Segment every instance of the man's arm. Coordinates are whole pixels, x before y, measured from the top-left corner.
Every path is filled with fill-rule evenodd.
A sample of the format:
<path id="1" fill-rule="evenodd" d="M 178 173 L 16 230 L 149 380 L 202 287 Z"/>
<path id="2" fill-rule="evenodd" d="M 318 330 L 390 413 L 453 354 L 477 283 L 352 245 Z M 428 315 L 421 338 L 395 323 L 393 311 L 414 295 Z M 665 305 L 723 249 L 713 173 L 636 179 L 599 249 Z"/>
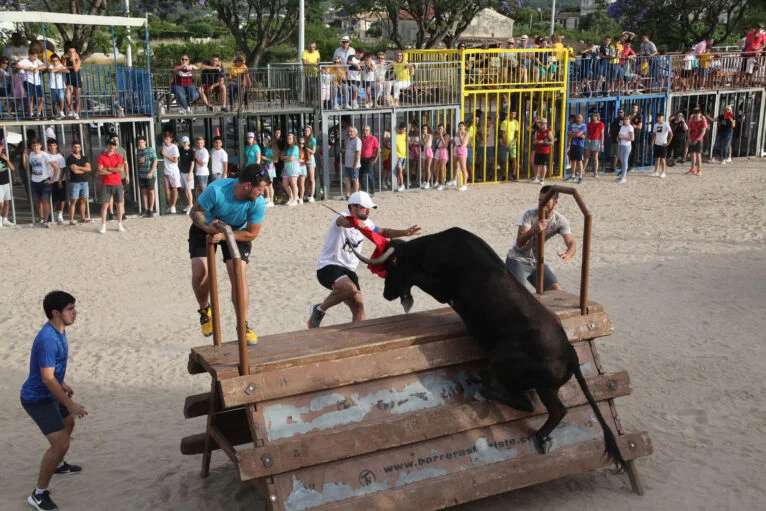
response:
<path id="1" fill-rule="evenodd" d="M 413 225 L 405 229 L 395 229 L 379 227 L 377 233 L 384 237 L 389 239 L 416 235 L 420 232 L 421 228 L 417 225 Z"/>
<path id="2" fill-rule="evenodd" d="M 223 162 L 222 167 L 223 165 L 223 171 L 222 176 L 223 178 L 227 178 L 228 174 L 228 158 L 226 158 Z"/>
<path id="3" fill-rule="evenodd" d="M 564 263 L 564 264 L 568 264 L 574 255 L 576 251 L 576 242 L 574 236 L 571 234 L 561 234 L 565 242 L 567 249 L 564 253 L 560 253 L 558 254 Z"/>
<path id="4" fill-rule="evenodd" d="M 199 203 L 195 203 L 191 209 L 189 215 L 194 225 L 208 234 L 214 236 L 220 234 L 218 230 L 214 226 L 216 219 L 212 224 L 208 224 L 204 216 L 205 210 L 201 207 Z M 219 241 L 224 238 L 220 237 Z"/>
<path id="5" fill-rule="evenodd" d="M 156 171 L 158 164 L 158 159 L 155 152 L 150 172 L 148 177 L 150 178 L 155 176 L 156 175 Z"/>
<path id="6" fill-rule="evenodd" d="M 41 379 L 48 389 L 59 402 L 65 406 L 70 413 L 77 418 L 81 418 L 88 414 L 83 406 L 73 401 L 70 396 L 73 395 L 73 391 L 68 386 L 64 387 L 65 384 L 60 384 L 55 377 L 55 367 L 45 367 L 40 369 Z"/>
<path id="7" fill-rule="evenodd" d="M 55 162 L 51 161 L 48 163 L 53 167 L 54 171 L 54 175 L 51 179 L 46 181 L 46 183 L 53 183 L 59 180 L 61 176 L 60 175 L 61 173 L 59 167 Z"/>
<path id="8" fill-rule="evenodd" d="M 670 130 L 668 130 L 668 138 L 665 145 L 666 147 L 669 146 L 673 138 L 673 133 L 672 129 Z"/>
<path id="9" fill-rule="evenodd" d="M 547 225 L 546 220 L 540 220 L 531 226 L 527 225 L 520 225 L 518 229 L 516 243 L 517 247 L 521 248 L 527 245 L 536 234 L 544 231 Z"/>
<path id="10" fill-rule="evenodd" d="M 233 230 L 233 236 L 236 242 L 251 242 L 255 240 L 259 234 L 263 223 L 255 223 L 257 224 L 248 223 L 244 230 Z M 210 243 L 217 243 L 225 240 L 225 235 L 213 227 L 218 223 L 223 224 L 220 220 L 215 220 L 209 226 L 213 229 L 215 233 L 210 233 Z"/>

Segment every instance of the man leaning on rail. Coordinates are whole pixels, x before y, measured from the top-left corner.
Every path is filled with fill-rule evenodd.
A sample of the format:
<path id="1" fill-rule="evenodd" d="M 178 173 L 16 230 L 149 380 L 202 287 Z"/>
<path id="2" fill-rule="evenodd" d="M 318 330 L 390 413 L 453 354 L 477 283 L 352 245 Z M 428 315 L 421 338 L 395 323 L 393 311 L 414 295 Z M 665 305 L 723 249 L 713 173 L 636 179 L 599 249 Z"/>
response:
<path id="1" fill-rule="evenodd" d="M 210 292 L 208 274 L 207 250 L 206 246 L 208 242 L 221 246 L 224 260 L 231 283 L 233 302 L 236 289 L 234 263 L 223 234 L 217 229 L 217 225 L 224 224 L 231 226 L 241 257 L 242 273 L 243 277 L 252 247 L 252 243 L 260 232 L 265 212 L 265 201 L 263 196 L 271 180 L 267 172 L 261 170 L 260 164 L 248 165 L 236 179 L 230 178 L 219 179 L 209 184 L 189 213 L 193 223 L 190 228 L 188 241 L 192 272 L 192 286 L 199 305 L 200 322 L 202 333 L 206 337 L 212 335 L 212 313 L 209 301 Z M 253 345 L 257 343 L 258 337 L 250 327 L 246 326 L 247 343 Z M 243 278 L 244 311 L 248 311 L 249 293 L 247 280 Z"/>

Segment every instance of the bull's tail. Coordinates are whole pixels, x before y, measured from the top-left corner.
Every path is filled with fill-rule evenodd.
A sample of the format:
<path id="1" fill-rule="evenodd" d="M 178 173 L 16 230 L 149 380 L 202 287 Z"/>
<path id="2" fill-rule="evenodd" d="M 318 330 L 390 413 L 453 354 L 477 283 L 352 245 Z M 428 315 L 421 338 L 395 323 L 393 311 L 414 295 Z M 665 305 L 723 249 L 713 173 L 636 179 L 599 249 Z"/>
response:
<path id="1" fill-rule="evenodd" d="M 587 400 L 594 412 L 598 421 L 602 428 L 604 436 L 605 448 L 605 453 L 610 461 L 614 462 L 618 472 L 624 471 L 626 462 L 621 453 L 614 434 L 606 422 L 599 408 L 588 387 L 585 379 L 580 368 L 579 361 L 575 353 L 572 370 Z"/>

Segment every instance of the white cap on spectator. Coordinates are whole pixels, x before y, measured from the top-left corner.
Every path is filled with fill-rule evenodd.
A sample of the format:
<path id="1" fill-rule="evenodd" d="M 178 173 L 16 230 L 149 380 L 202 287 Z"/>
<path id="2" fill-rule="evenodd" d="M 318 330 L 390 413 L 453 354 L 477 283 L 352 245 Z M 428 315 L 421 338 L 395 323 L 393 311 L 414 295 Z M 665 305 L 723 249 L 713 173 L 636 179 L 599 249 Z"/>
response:
<path id="1" fill-rule="evenodd" d="M 349 42 L 350 40 L 348 36 L 344 36 L 341 38 L 341 42 Z"/>
<path id="2" fill-rule="evenodd" d="M 540 118 L 538 121 L 542 123 L 546 123 L 547 125 L 547 121 L 548 122 L 546 118 Z"/>
<path id="3" fill-rule="evenodd" d="M 253 138 L 255 137 L 255 133 L 253 132 L 248 132 L 247 134 L 247 138 L 253 137 Z"/>
<path id="4" fill-rule="evenodd" d="M 525 35 L 522 35 L 520 39 L 523 40 L 528 40 L 528 35 L 524 34 Z"/>
<path id="5" fill-rule="evenodd" d="M 181 139 L 181 143 L 189 143 L 190 141 L 189 137 L 187 136 L 183 136 Z"/>
<path id="6" fill-rule="evenodd" d="M 511 38 L 507 40 L 507 43 L 511 43 L 511 44 L 515 43 L 514 39 L 512 38 Z"/>
<path id="7" fill-rule="evenodd" d="M 348 200 L 348 205 L 356 204 L 361 206 L 365 208 L 372 209 L 377 208 L 377 204 L 374 204 L 369 194 L 363 191 L 359 191 L 352 194 L 351 195 Z"/>

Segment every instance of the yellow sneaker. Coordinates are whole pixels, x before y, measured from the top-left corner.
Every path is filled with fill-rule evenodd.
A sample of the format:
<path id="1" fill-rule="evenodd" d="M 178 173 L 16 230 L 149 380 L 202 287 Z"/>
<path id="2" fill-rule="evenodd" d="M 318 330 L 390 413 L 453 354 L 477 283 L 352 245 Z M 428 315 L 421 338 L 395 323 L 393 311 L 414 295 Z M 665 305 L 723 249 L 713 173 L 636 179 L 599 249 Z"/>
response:
<path id="1" fill-rule="evenodd" d="M 258 337 L 252 329 L 246 324 L 246 332 L 247 344 L 250 345 L 256 345 L 258 342 Z"/>
<path id="2" fill-rule="evenodd" d="M 198 311 L 200 315 L 200 325 L 203 336 L 208 337 L 213 334 L 212 313 L 209 306 L 203 309 L 199 309 Z"/>

